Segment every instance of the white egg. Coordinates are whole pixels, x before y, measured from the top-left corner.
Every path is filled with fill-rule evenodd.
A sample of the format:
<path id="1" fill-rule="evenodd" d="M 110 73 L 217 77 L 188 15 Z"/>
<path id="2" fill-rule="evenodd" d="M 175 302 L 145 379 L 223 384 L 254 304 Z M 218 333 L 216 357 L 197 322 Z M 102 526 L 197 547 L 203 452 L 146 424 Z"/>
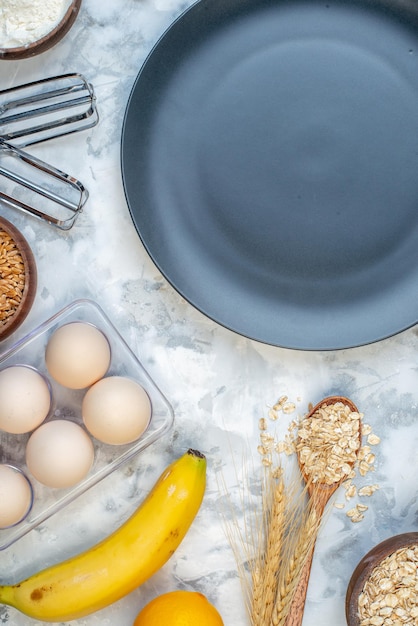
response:
<path id="1" fill-rule="evenodd" d="M 83 389 L 90 386 L 105 375 L 110 365 L 111 353 L 109 342 L 103 332 L 92 324 L 78 321 L 65 324 L 57 329 L 48 341 L 45 354 L 46 366 L 51 376 L 60 384 L 71 389 Z"/>
<path id="2" fill-rule="evenodd" d="M 58 488 L 70 487 L 81 481 L 88 473 L 92 466 L 94 458 L 94 447 L 90 438 L 83 428 L 74 422 L 63 419 L 57 419 L 45 423 L 32 433 L 26 447 L 26 464 L 32 475 L 40 482 L 49 487 Z"/>
<path id="3" fill-rule="evenodd" d="M 0 429 L 13 434 L 22 434 L 32 431 L 42 423 L 48 415 L 51 404 L 51 391 L 46 379 L 36 370 L 26 365 L 14 365 L 0 371 Z"/>
<path id="4" fill-rule="evenodd" d="M 131 379 L 119 376 L 110 376 L 99 381 L 89 389 L 84 397 L 82 405 L 82 417 L 87 430 L 96 438 L 102 442 L 110 444 L 124 444 L 133 442 L 141 436 L 148 426 L 151 416 L 151 403 L 148 394 L 140 384 Z"/>
<path id="5" fill-rule="evenodd" d="M 0 528 L 3 529 L 15 525 L 24 519 L 31 507 L 33 499 L 33 494 L 31 484 L 23 473 L 14 467 L 4 464 L 0 464 Z"/>

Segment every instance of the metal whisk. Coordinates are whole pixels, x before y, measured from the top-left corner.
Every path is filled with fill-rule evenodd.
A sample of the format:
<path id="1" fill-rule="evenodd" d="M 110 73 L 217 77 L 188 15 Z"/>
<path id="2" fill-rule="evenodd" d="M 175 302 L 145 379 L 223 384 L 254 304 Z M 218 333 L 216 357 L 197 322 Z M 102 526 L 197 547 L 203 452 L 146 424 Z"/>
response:
<path id="1" fill-rule="evenodd" d="M 6 141 L 18 147 L 23 147 L 93 127 L 98 123 L 98 115 L 93 87 L 81 74 L 72 73 L 43 79 L 0 91 L 0 136 Z"/>
<path id="2" fill-rule="evenodd" d="M 88 193 L 82 183 L 69 175 L 29 154 L 21 148 L 90 128 L 96 125 L 99 119 L 96 104 L 96 100 L 93 88 L 82 75 L 73 73 L 44 79 L 0 91 L 0 200 L 15 208 L 22 210 L 64 230 L 70 229 L 88 198 Z"/>

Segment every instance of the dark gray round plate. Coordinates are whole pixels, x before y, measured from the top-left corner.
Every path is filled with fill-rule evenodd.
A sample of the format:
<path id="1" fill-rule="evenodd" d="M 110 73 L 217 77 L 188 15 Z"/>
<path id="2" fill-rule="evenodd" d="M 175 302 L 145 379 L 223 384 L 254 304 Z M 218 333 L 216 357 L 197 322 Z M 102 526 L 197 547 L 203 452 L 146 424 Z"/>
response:
<path id="1" fill-rule="evenodd" d="M 407 0 L 200 0 L 180 16 L 160 39 L 142 67 L 133 88 L 124 119 L 121 153 L 124 187 L 133 222 L 150 256 L 171 284 L 195 307 L 217 322 L 245 336 L 274 345 L 307 350 L 340 349 L 377 341 L 409 327 L 418 321 L 418 2 Z"/>

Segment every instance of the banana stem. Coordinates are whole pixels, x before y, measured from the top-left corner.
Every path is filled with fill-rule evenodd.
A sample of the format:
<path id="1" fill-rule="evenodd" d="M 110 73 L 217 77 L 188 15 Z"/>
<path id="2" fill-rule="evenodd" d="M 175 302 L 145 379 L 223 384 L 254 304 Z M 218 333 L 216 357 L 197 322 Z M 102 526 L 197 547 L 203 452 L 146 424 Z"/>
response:
<path id="1" fill-rule="evenodd" d="M 3 585 L 5 586 L 0 586 L 0 604 L 5 604 L 11 606 L 15 606 L 14 601 L 14 586 Z"/>

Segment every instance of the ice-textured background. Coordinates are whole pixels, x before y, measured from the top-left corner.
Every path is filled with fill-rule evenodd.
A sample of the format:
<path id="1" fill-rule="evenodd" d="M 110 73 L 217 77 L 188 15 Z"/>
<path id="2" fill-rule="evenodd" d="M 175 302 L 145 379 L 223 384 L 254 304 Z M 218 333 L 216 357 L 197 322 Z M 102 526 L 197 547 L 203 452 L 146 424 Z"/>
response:
<path id="1" fill-rule="evenodd" d="M 243 464 L 257 465 L 258 420 L 283 393 L 297 403 L 296 415 L 304 412 L 309 404 L 335 392 L 351 397 L 365 414 L 365 420 L 383 440 L 377 449 L 376 470 L 370 481 L 380 485 L 361 524 L 350 524 L 345 512 L 333 508 L 318 541 L 303 626 L 344 626 L 345 589 L 357 561 L 376 543 L 390 535 L 417 529 L 418 394 L 417 351 L 418 338 L 416 327 L 372 346 L 334 352 L 299 352 L 263 345 L 239 336 L 207 319 L 179 296 L 155 267 L 144 249 L 131 222 L 122 187 L 119 156 L 122 121 L 129 93 L 141 64 L 162 33 L 189 4 L 181 0 L 84 0 L 78 19 L 69 34 L 54 49 L 30 60 L 0 63 L 0 89 L 39 78 L 73 71 L 83 73 L 95 87 L 101 120 L 95 129 L 32 148 L 34 154 L 83 181 L 91 195 L 73 229 L 67 234 L 1 206 L 0 211 L 21 229 L 34 250 L 38 268 L 38 288 L 35 304 L 18 337 L 76 298 L 87 297 L 99 303 L 173 405 L 176 423 L 168 435 L 0 555 L 0 580 L 7 583 L 86 547 L 114 529 L 132 511 L 167 463 L 190 447 L 198 448 L 208 457 L 208 486 L 204 503 L 188 535 L 168 564 L 142 587 L 113 606 L 73 623 L 78 626 L 129 626 L 139 610 L 153 595 L 178 588 L 202 590 L 221 612 L 226 626 L 248 626 L 236 564 L 226 534 L 221 509 L 220 478 L 230 486 L 232 498 L 238 506 L 238 485 Z M 0 622 L 12 626 L 41 626 L 12 609 L 0 607 Z M 2 344 L 5 349 L 17 336 Z"/>

